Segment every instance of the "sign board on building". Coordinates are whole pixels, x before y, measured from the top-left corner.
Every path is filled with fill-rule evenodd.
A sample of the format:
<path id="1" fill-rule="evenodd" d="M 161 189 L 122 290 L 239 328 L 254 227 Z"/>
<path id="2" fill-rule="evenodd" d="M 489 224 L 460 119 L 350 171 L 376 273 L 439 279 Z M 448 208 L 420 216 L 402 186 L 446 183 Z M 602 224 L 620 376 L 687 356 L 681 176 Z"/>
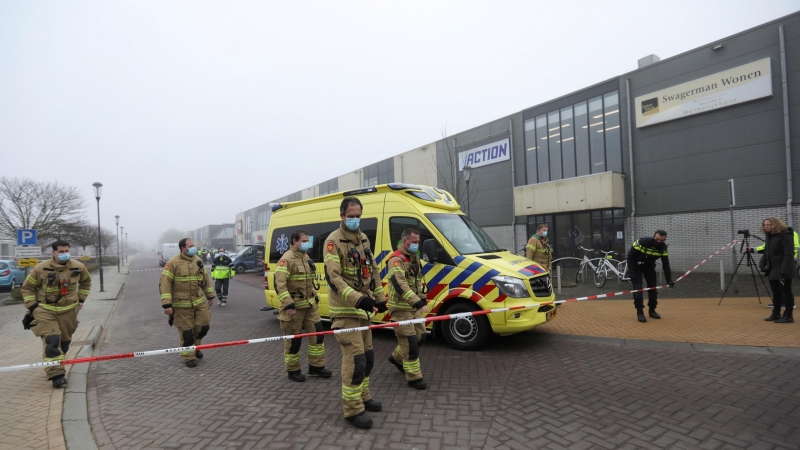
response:
<path id="1" fill-rule="evenodd" d="M 468 165 L 474 168 L 505 161 L 510 159 L 510 140 L 508 138 L 498 141 L 458 153 L 458 163 L 459 171 L 463 171 L 463 168 Z"/>
<path id="2" fill-rule="evenodd" d="M 636 126 L 639 128 L 731 106 L 760 98 L 772 96 L 771 58 L 766 58 L 754 62 L 648 94 L 635 98 L 636 118 Z"/>
<path id="3" fill-rule="evenodd" d="M 17 245 L 37 245 L 37 233 L 35 229 L 17 229 Z"/>
<path id="4" fill-rule="evenodd" d="M 22 268 L 29 267 L 33 267 L 37 265 L 39 263 L 38 259 L 34 258 L 22 258 L 17 261 L 19 267 L 24 267 Z"/>
<path id="5" fill-rule="evenodd" d="M 27 247 L 19 245 L 15 247 L 15 258 L 19 259 L 32 258 L 39 258 L 42 254 L 41 249 L 37 246 Z"/>

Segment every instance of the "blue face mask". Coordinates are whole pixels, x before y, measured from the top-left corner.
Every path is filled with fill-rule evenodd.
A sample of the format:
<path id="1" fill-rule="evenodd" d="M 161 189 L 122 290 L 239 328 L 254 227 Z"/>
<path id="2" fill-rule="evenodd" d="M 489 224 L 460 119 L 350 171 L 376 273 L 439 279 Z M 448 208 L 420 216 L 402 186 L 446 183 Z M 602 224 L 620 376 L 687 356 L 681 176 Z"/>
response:
<path id="1" fill-rule="evenodd" d="M 419 245 L 417 244 L 410 244 L 408 248 L 409 252 L 412 253 L 417 253 L 419 248 Z"/>
<path id="2" fill-rule="evenodd" d="M 548 231 L 544 231 L 540 234 L 544 237 L 547 237 L 548 233 Z"/>
<path id="3" fill-rule="evenodd" d="M 67 262 L 70 258 L 70 254 L 68 253 L 64 253 L 66 254 L 58 254 L 57 257 L 58 261 L 64 263 L 62 262 Z"/>
<path id="4" fill-rule="evenodd" d="M 188 249 L 188 255 L 190 256 L 194 256 L 197 254 L 197 250 L 196 247 L 192 247 Z"/>
<path id="5" fill-rule="evenodd" d="M 345 225 L 349 230 L 354 231 L 358 229 L 360 224 L 360 218 L 346 218 L 345 221 Z"/>
<path id="6" fill-rule="evenodd" d="M 313 245 L 313 243 L 309 241 L 310 242 L 301 242 L 300 246 L 300 250 L 305 253 L 306 252 L 312 249 Z"/>

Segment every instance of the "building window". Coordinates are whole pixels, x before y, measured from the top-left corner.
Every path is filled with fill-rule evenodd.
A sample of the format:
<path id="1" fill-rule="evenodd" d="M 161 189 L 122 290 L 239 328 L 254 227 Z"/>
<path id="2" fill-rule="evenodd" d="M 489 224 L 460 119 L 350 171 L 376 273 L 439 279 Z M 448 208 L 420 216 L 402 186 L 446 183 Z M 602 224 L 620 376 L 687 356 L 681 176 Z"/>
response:
<path id="1" fill-rule="evenodd" d="M 368 187 L 380 184 L 385 184 L 394 182 L 394 169 L 393 165 L 394 159 L 390 158 L 383 161 L 368 166 L 363 169 L 364 177 L 364 187 Z"/>
<path id="2" fill-rule="evenodd" d="M 536 118 L 537 151 L 538 183 L 550 181 L 550 169 L 548 149 L 547 119 L 545 115 L 541 115 Z"/>
<path id="3" fill-rule="evenodd" d="M 560 143 L 561 139 L 560 126 L 559 111 L 558 110 L 548 113 L 548 123 L 547 127 L 550 163 L 551 180 L 557 180 L 562 179 L 562 170 L 561 147 Z"/>
<path id="4" fill-rule="evenodd" d="M 589 175 L 591 172 L 591 167 L 589 149 L 589 127 L 587 111 L 587 104 L 585 101 L 574 105 L 574 113 L 575 117 L 574 121 L 575 135 L 576 156 L 577 176 Z"/>
<path id="5" fill-rule="evenodd" d="M 619 96 L 617 90 L 604 95 L 604 128 L 607 163 L 607 170 L 621 172 L 622 170 L 622 153 L 621 142 L 620 113 Z"/>
<path id="6" fill-rule="evenodd" d="M 525 156 L 526 166 L 527 184 L 533 184 L 537 183 L 537 155 L 536 157 L 537 143 L 535 129 L 535 119 L 529 119 L 525 121 L 524 130 L 524 136 L 526 149 Z"/>
<path id="7" fill-rule="evenodd" d="M 605 161 L 605 149 L 603 133 L 603 118 L 602 95 L 589 100 L 589 129 L 591 154 L 592 174 L 606 172 Z"/>
<path id="8" fill-rule="evenodd" d="M 563 166 L 563 178 L 570 178 L 576 176 L 575 157 L 574 127 L 573 120 L 573 113 L 572 106 L 561 109 L 561 138 L 560 142 Z"/>
<path id="9" fill-rule="evenodd" d="M 320 183 L 318 188 L 320 196 L 338 192 L 338 178 L 333 178 L 333 179 Z"/>

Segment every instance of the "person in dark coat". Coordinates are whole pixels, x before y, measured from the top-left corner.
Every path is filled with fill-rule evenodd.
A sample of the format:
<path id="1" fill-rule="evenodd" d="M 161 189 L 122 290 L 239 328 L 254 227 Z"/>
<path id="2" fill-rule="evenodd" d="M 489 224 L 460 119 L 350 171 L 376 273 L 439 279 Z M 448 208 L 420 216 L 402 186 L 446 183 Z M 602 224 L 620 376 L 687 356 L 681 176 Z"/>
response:
<path id="1" fill-rule="evenodd" d="M 760 269 L 767 275 L 773 295 L 773 313 L 764 320 L 779 323 L 793 323 L 793 310 L 795 302 L 791 288 L 792 278 L 794 271 L 794 244 L 792 228 L 788 228 L 784 222 L 775 217 L 768 217 L 762 222 L 761 231 L 766 237 L 764 252 L 759 263 Z M 780 314 L 782 306 L 786 307 L 782 318 Z"/>

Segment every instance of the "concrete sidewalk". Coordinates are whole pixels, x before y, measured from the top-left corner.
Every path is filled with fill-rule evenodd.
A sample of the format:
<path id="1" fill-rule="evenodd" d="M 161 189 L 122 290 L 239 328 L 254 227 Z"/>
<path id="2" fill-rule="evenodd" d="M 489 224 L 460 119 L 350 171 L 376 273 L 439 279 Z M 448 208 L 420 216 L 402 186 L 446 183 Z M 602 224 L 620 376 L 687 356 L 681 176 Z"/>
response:
<path id="1" fill-rule="evenodd" d="M 40 369 L 30 369 L 0 374 L 0 398 L 4 399 L 0 414 L 0 450 L 10 449 L 45 449 L 66 450 L 68 441 L 70 448 L 90 449 L 96 447 L 89 427 L 86 402 L 86 376 L 89 364 L 66 366 L 69 383 L 66 389 L 53 389 Z M 116 300 L 126 280 L 132 259 L 122 266 L 120 274 L 115 267 L 104 267 L 104 292 L 100 292 L 99 272 L 92 273 L 92 289 L 79 315 L 79 326 L 73 338 L 71 347 L 67 355 L 67 359 L 92 355 L 92 349 L 108 317 L 116 306 Z M 0 366 L 17 365 L 41 361 L 42 343 L 28 330 L 24 330 L 20 322 L 24 313 L 22 305 L 11 305 L 0 308 Z"/>

